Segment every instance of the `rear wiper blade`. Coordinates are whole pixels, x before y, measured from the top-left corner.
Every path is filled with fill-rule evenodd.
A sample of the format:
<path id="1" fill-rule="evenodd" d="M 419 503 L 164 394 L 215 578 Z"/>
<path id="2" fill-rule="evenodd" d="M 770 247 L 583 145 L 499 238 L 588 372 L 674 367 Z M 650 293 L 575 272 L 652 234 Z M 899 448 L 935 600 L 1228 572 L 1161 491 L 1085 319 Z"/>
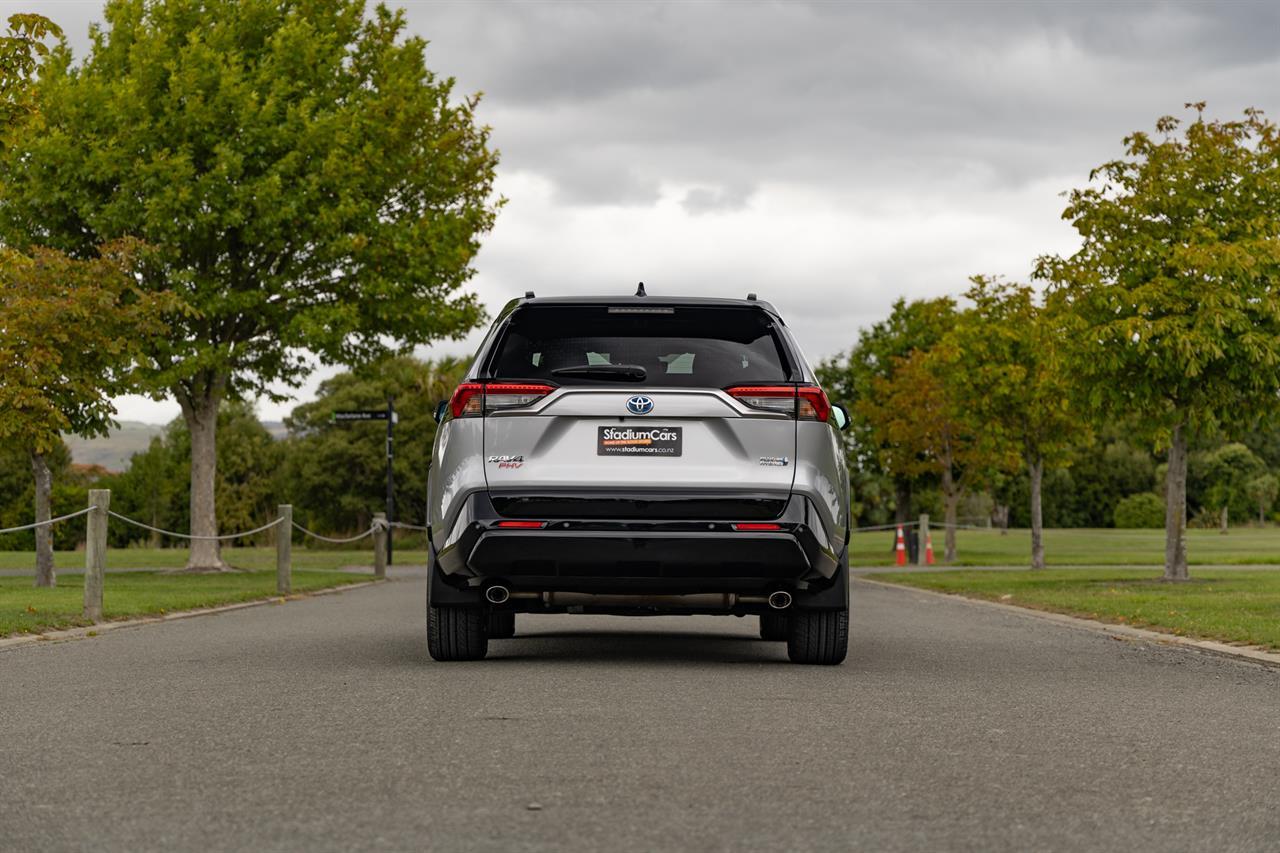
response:
<path id="1" fill-rule="evenodd" d="M 552 376 L 562 376 L 592 378 L 631 382 L 640 382 L 645 380 L 647 376 L 645 368 L 639 365 L 617 364 L 589 364 L 585 365 L 559 368 L 551 370 Z"/>

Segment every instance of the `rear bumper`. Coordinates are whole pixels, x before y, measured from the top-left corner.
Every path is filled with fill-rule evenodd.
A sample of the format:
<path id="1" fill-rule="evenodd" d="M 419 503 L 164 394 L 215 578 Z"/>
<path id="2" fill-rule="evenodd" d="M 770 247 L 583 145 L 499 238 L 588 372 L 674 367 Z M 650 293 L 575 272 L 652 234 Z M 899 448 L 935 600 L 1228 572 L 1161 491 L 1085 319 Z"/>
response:
<path id="1" fill-rule="evenodd" d="M 520 593 L 570 592 L 603 595 L 692 595 L 709 592 L 762 597 L 775 590 L 788 590 L 799 607 L 842 607 L 845 595 L 835 588 L 848 582 L 839 571 L 840 559 L 831 546 L 814 507 L 801 495 L 777 503 L 782 511 L 769 521 L 779 526 L 777 531 L 739 531 L 727 520 L 653 520 L 585 518 L 557 518 L 536 529 L 506 529 L 496 526 L 510 517 L 501 515 L 486 492 L 472 495 L 450 540 L 432 558 L 432 594 L 438 602 L 459 605 L 483 603 L 483 589 L 498 583 Z M 529 596 L 513 598 L 509 606 L 519 610 L 547 610 L 546 602 Z M 766 605 L 734 604 L 734 612 L 764 612 Z"/>

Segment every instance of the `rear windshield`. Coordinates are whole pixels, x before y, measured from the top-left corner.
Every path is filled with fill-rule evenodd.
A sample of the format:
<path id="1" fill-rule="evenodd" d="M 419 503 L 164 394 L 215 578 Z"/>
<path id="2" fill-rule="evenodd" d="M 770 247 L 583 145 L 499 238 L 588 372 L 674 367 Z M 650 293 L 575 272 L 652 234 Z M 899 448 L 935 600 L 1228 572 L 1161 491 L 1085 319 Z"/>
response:
<path id="1" fill-rule="evenodd" d="M 490 363 L 492 376 L 505 379 L 543 379 L 560 385 L 713 387 L 789 381 L 789 364 L 771 317 L 760 309 L 704 306 L 642 309 L 648 313 L 633 313 L 638 309 L 619 306 L 530 306 L 515 311 Z M 637 372 L 581 369 L 608 365 L 642 367 L 645 377 L 637 381 Z"/>

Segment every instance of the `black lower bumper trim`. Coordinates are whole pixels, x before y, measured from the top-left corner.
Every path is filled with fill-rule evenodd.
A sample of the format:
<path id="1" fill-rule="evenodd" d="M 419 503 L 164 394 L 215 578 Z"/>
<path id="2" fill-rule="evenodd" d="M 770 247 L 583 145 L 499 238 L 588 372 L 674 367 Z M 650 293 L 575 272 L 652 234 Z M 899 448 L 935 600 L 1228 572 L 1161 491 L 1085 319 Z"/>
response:
<path id="1" fill-rule="evenodd" d="M 523 590 L 610 593 L 668 593 L 731 592 L 756 595 L 776 589 L 818 590 L 830 587 L 837 570 L 837 556 L 830 550 L 816 510 L 802 496 L 792 496 L 773 520 L 779 530 L 738 531 L 727 521 L 604 519 L 597 517 L 555 520 L 538 529 L 512 529 L 497 526 L 508 517 L 499 514 L 487 494 L 479 493 L 468 498 L 467 523 L 449 547 L 433 553 L 433 574 L 465 596 L 495 581 Z"/>

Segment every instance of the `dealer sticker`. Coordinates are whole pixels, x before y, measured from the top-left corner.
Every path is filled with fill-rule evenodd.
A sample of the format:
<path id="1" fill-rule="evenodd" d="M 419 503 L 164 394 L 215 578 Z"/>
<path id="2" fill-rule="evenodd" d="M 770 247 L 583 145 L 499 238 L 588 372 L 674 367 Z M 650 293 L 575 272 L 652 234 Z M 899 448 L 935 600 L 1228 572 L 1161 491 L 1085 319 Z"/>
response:
<path id="1" fill-rule="evenodd" d="M 627 426 L 598 427 L 597 455 L 655 456 L 676 457 L 682 456 L 682 427 L 648 426 L 641 427 Z"/>

